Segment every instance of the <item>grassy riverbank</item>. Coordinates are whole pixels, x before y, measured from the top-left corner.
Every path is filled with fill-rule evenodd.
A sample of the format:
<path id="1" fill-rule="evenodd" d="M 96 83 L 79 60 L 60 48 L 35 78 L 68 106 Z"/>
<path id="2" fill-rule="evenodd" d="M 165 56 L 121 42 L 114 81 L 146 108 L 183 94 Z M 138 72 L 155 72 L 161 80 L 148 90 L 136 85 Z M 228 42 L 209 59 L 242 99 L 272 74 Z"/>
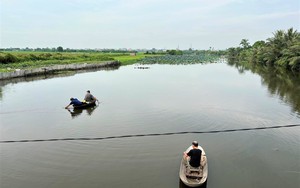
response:
<path id="1" fill-rule="evenodd" d="M 55 65 L 64 65 L 77 63 L 80 64 L 88 63 L 86 64 L 97 64 L 109 61 L 119 61 L 123 65 L 127 65 L 136 63 L 147 64 L 152 64 L 156 63 L 163 64 L 190 64 L 210 62 L 214 62 L 218 60 L 224 53 L 223 51 L 199 50 L 192 50 L 180 51 L 173 50 L 162 53 L 115 53 L 93 52 L 48 52 L 26 51 L 20 51 L 0 52 L 0 72 L 12 72 L 17 69 L 24 70 L 39 68 L 44 67 L 49 67 Z"/>
<path id="2" fill-rule="evenodd" d="M 24 52 L 0 52 L 0 72 L 8 72 L 13 71 L 16 69 L 30 69 L 55 65 L 67 64 L 80 63 L 99 63 L 107 61 L 113 61 L 117 60 L 121 62 L 121 65 L 133 64 L 139 60 L 153 55 L 138 53 L 134 55 L 127 53 L 109 53 L 93 52 L 89 53 L 81 52 L 65 52 L 61 53 L 55 52 Z"/>

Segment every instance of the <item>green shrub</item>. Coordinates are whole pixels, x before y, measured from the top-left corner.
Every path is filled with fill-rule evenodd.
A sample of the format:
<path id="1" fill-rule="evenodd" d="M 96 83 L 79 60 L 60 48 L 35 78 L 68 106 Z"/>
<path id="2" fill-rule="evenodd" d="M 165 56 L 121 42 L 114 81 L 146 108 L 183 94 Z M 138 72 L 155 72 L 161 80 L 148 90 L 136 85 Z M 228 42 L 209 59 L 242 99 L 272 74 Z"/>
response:
<path id="1" fill-rule="evenodd" d="M 6 64 L 18 62 L 18 58 L 15 56 L 9 53 L 8 54 L 2 55 L 0 56 L 0 60 L 1 64 Z"/>

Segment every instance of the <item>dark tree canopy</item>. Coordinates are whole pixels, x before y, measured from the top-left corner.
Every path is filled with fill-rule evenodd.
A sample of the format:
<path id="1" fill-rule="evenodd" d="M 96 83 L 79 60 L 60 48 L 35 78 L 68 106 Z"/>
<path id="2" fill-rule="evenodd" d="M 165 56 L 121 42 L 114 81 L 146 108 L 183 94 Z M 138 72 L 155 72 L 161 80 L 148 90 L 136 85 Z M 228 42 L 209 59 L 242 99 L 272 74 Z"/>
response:
<path id="1" fill-rule="evenodd" d="M 292 28 L 291 28 L 286 31 L 283 30 L 279 30 L 273 33 L 273 37 L 268 38 L 266 41 L 258 41 L 253 44 L 253 46 L 250 45 L 247 39 L 242 39 L 240 46 L 242 47 L 232 48 L 227 49 L 228 59 L 231 63 L 239 63 L 267 65 L 274 66 L 283 67 L 291 70 L 300 71 L 300 33 Z"/>
<path id="2" fill-rule="evenodd" d="M 63 52 L 63 48 L 64 47 L 60 46 L 58 47 L 57 48 L 58 53 L 59 52 Z"/>

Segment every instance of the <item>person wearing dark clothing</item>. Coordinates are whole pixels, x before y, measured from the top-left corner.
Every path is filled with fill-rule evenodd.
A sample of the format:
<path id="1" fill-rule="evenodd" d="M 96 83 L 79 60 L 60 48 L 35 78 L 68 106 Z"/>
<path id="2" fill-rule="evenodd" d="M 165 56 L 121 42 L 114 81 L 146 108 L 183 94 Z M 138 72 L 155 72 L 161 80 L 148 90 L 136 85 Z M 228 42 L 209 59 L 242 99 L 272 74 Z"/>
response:
<path id="1" fill-rule="evenodd" d="M 195 168 L 200 166 L 202 152 L 198 147 L 198 142 L 196 141 L 195 140 L 192 144 L 192 148 L 194 148 L 189 151 L 190 152 L 184 152 L 184 155 L 187 159 L 188 157 L 190 158 L 189 163 L 192 167 L 196 167 Z"/>
<path id="2" fill-rule="evenodd" d="M 82 105 L 82 102 L 80 101 L 76 98 L 70 98 L 70 102 L 71 100 L 70 104 L 65 107 L 66 109 L 70 106 L 73 105 L 74 106 L 78 106 Z"/>
<path id="3" fill-rule="evenodd" d="M 187 154 L 190 158 L 190 161 L 189 162 L 192 167 L 199 167 L 200 165 L 202 151 L 199 149 L 194 149 L 190 150 Z"/>

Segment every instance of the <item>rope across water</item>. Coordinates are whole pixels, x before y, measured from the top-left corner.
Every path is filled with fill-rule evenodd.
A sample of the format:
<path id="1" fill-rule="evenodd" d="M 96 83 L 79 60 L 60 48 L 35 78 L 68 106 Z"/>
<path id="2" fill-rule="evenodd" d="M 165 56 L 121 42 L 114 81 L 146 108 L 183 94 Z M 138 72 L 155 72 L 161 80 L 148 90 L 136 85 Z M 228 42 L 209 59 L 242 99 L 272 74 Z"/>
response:
<path id="1" fill-rule="evenodd" d="M 270 129 L 287 128 L 296 127 L 300 126 L 300 124 L 293 124 L 289 125 L 274 126 L 264 127 L 247 128 L 237 129 L 218 130 L 204 131 L 191 131 L 175 132 L 157 133 L 143 134 L 123 135 L 115 136 L 101 137 L 81 138 L 62 138 L 42 139 L 35 139 L 29 140 L 31 139 L 25 140 L 6 140 L 0 141 L 0 143 L 4 144 L 5 143 L 20 143 L 41 142 L 47 142 L 62 141 L 83 140 L 98 140 L 119 139 L 123 138 L 140 137 L 160 136 L 173 135 L 194 134 L 209 134 L 216 133 L 237 132 L 245 131 L 262 130 Z"/>

